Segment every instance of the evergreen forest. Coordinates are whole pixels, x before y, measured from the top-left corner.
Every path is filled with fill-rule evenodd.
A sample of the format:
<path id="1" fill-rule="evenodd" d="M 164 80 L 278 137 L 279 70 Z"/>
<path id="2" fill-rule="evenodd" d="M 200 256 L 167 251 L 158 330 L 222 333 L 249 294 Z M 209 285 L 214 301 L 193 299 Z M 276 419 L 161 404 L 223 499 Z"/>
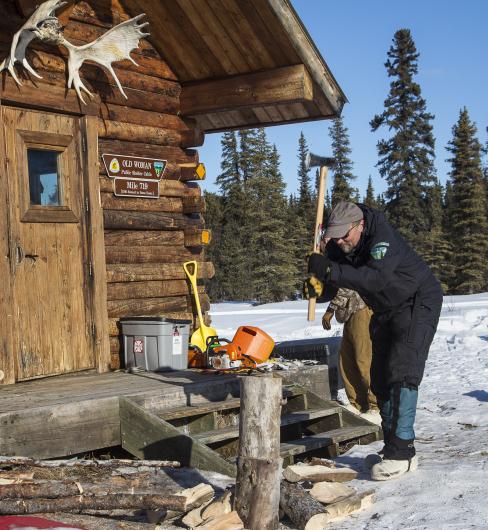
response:
<path id="1" fill-rule="evenodd" d="M 325 201 L 324 220 L 339 200 L 360 202 L 383 211 L 391 223 L 427 262 L 441 282 L 445 294 L 469 294 L 488 291 L 488 240 L 485 235 L 488 228 L 488 165 L 482 163 L 488 150 L 488 141 L 484 146 L 466 108 L 461 108 L 448 145 L 450 170 L 443 186 L 435 170 L 435 141 L 432 124 L 435 117 L 430 113 L 417 80 L 419 55 L 409 29 L 401 29 L 395 33 L 385 64 L 390 83 L 383 109 L 370 120 L 371 133 L 377 135 L 377 168 L 386 185 L 385 193 L 376 194 L 371 177 L 363 194 L 355 185 L 353 150 L 342 116 L 332 120 L 329 129 L 334 165 L 329 173 L 330 186 Z M 212 230 L 212 240 L 206 251 L 206 259 L 214 262 L 216 273 L 206 286 L 212 302 L 228 300 L 265 303 L 298 298 L 306 271 L 306 259 L 312 247 L 315 219 L 318 170 L 306 168 L 306 157 L 310 150 L 303 132 L 297 140 L 297 191 L 288 196 L 280 167 L 279 151 L 268 140 L 264 128 L 225 132 L 222 137 L 221 171 L 216 180 L 218 193 L 206 192 L 206 226 Z"/>

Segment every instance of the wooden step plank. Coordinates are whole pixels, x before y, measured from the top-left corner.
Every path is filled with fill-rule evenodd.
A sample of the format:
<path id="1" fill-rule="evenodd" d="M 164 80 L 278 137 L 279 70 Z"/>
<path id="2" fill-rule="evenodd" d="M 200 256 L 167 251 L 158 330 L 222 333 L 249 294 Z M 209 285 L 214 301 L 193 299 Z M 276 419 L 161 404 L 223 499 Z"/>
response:
<path id="1" fill-rule="evenodd" d="M 335 405 L 330 407 L 317 409 L 297 411 L 282 416 L 281 422 L 281 426 L 283 426 L 298 423 L 304 421 L 321 418 L 333 415 L 342 413 L 342 410 L 340 406 Z"/>
<path id="2" fill-rule="evenodd" d="M 158 416 L 167 421 L 181 418 L 194 416 L 222 410 L 227 410 L 240 407 L 240 398 L 236 398 L 217 402 L 205 404 L 164 410 L 157 413 Z M 300 386 L 292 384 L 292 385 L 283 385 L 283 396 L 287 398 L 293 397 L 304 394 L 307 391 Z"/>
<path id="3" fill-rule="evenodd" d="M 238 398 L 201 405 L 198 405 L 165 410 L 160 412 L 158 416 L 166 421 L 171 420 L 199 415 L 222 410 L 227 410 L 240 407 L 240 399 Z"/>
<path id="4" fill-rule="evenodd" d="M 294 383 L 287 384 L 283 383 L 283 397 L 287 398 L 301 395 L 306 394 L 308 390 L 306 388 Z"/>
<path id="5" fill-rule="evenodd" d="M 296 411 L 282 416 L 281 421 L 281 426 L 289 425 L 324 417 L 339 413 L 341 412 L 341 407 L 336 406 L 331 408 L 321 409 Z M 204 444 L 211 444 L 225 440 L 236 439 L 239 435 L 239 425 L 229 427 L 195 434 L 192 436 Z"/>
<path id="6" fill-rule="evenodd" d="M 313 435 L 281 444 L 280 451 L 282 457 L 286 456 L 299 454 L 316 449 L 322 448 L 342 442 L 377 432 L 378 427 L 374 425 L 362 426 L 344 427 Z"/>

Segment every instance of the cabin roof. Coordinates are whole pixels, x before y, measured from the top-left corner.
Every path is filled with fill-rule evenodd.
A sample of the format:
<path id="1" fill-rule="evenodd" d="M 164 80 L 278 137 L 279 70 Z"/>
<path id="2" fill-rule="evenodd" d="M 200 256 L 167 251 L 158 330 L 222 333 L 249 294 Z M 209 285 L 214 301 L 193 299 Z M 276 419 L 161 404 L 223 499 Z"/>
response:
<path id="1" fill-rule="evenodd" d="M 181 102 L 181 116 L 194 118 L 202 132 L 212 132 L 331 118 L 338 116 L 347 99 L 294 9 L 288 0 L 173 0 L 169 2 L 158 0 L 125 0 L 124 4 L 132 16 L 145 12 L 150 25 L 150 41 L 171 68 L 182 85 Z"/>

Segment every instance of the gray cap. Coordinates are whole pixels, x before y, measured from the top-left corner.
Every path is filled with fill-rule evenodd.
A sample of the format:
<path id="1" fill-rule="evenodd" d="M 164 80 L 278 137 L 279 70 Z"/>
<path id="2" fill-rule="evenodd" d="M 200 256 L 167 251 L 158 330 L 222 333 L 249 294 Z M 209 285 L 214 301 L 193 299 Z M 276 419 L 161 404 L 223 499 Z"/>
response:
<path id="1" fill-rule="evenodd" d="M 326 231 L 323 237 L 332 238 L 340 238 L 346 235 L 350 228 L 352 223 L 358 222 L 363 219 L 363 211 L 355 204 L 350 202 L 340 201 L 333 209 L 329 218 Z"/>

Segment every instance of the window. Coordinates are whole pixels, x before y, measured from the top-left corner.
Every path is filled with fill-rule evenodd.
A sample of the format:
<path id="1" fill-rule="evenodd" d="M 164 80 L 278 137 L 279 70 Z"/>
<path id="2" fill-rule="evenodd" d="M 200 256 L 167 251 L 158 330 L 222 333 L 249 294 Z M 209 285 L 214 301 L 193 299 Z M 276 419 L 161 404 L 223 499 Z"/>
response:
<path id="1" fill-rule="evenodd" d="M 28 148 L 27 153 L 28 162 L 29 184 L 30 204 L 44 206 L 60 206 L 62 205 L 58 164 L 59 151 L 53 151 Z"/>

